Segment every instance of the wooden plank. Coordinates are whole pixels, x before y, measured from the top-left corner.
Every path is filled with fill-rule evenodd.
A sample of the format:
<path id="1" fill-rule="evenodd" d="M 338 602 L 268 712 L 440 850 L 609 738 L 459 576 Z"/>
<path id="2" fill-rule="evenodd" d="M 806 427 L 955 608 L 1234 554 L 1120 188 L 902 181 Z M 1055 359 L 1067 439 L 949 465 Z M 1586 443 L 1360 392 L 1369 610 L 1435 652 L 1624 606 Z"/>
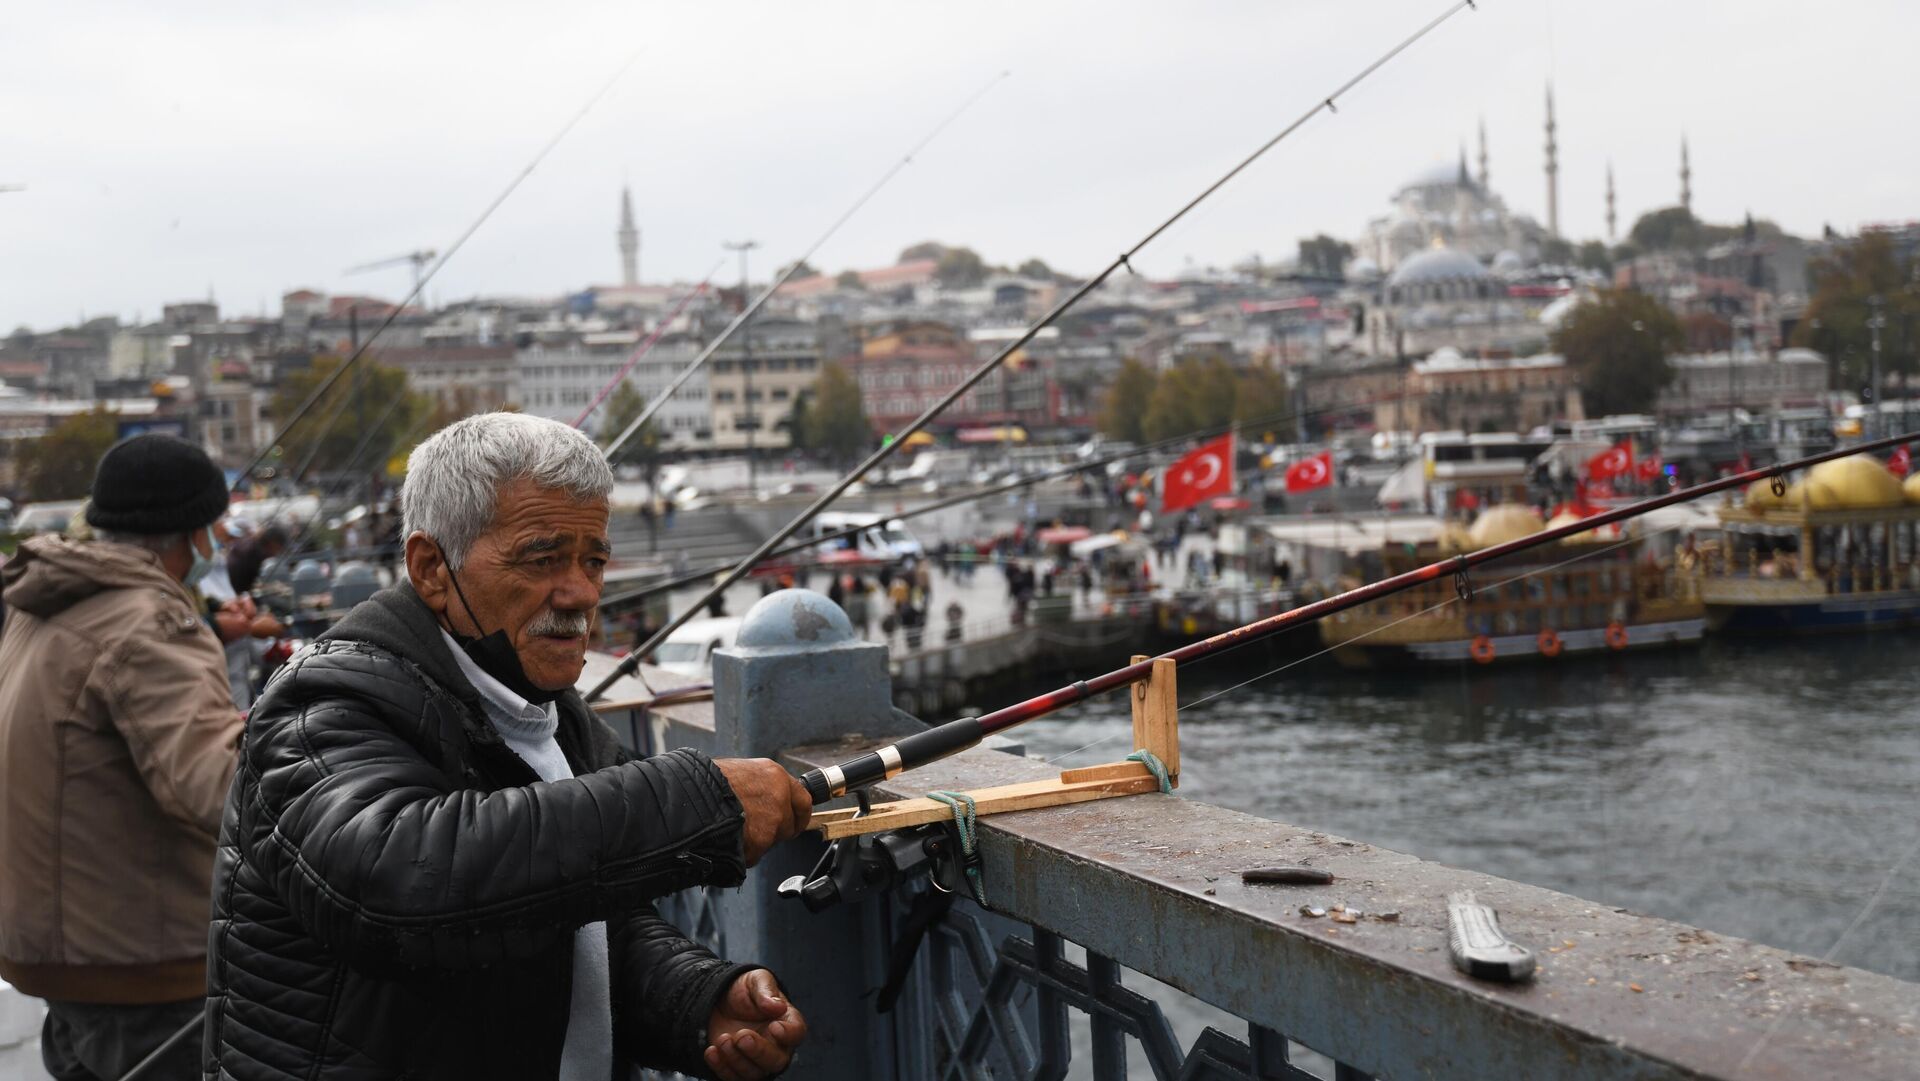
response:
<path id="1" fill-rule="evenodd" d="M 1069 784 L 1078 782 L 1139 776 L 1146 769 L 1142 763 L 1130 761 L 1122 761 L 1060 771 L 1059 780 Z"/>
<path id="2" fill-rule="evenodd" d="M 1113 777 L 1069 783 L 1054 778 L 972 791 L 978 815 L 986 815 L 1090 801 L 1110 797 L 1158 791 L 1157 781 L 1141 766 L 1131 777 Z M 826 840 L 949 820 L 954 812 L 950 806 L 926 797 L 875 805 L 870 815 L 855 818 L 853 809 L 815 812 L 807 828 L 821 831 Z"/>
<path id="3" fill-rule="evenodd" d="M 1133 715 L 1133 729 L 1136 749 L 1146 749 L 1155 754 L 1166 768 L 1171 785 L 1178 787 L 1180 768 L 1177 725 L 1177 709 L 1176 662 L 1166 658 L 1154 660 L 1151 677 L 1134 686 L 1131 696 Z M 1135 657 L 1135 664 L 1148 658 Z"/>

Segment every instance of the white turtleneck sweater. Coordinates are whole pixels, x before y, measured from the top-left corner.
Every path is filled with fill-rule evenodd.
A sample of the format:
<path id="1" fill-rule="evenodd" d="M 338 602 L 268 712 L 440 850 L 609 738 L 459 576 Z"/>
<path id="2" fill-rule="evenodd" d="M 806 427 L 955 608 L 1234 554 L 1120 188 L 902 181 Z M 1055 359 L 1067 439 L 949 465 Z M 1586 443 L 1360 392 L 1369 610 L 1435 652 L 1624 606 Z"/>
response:
<path id="1" fill-rule="evenodd" d="M 568 1026 L 558 1076 L 561 1081 L 609 1081 L 613 1076 L 613 1048 L 607 931 L 604 921 L 581 926 L 574 938 L 573 982 Z M 481 694 L 488 719 L 502 738 L 545 782 L 566 779 L 575 776 L 556 740 L 558 721 L 555 706 L 531 704 L 480 668 L 445 630 L 442 635 L 462 672 Z"/>

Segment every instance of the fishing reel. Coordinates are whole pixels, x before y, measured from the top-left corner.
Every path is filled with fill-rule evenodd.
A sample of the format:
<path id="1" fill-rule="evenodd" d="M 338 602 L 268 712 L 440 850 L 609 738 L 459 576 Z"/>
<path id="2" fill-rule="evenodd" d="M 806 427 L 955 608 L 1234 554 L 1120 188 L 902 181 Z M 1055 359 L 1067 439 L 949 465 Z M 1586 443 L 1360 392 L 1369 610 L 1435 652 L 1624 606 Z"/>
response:
<path id="1" fill-rule="evenodd" d="M 776 890 L 780 896 L 798 899 L 812 912 L 821 912 L 840 902 L 856 902 L 869 895 L 887 891 L 897 883 L 926 869 L 933 887 L 943 893 L 966 893 L 969 868 L 977 871 L 980 860 L 978 852 L 966 853 L 956 821 L 944 822 L 833 839 L 810 873 L 788 877 Z M 871 811 L 871 797 L 865 789 L 852 793 L 859 802 L 858 818 Z"/>

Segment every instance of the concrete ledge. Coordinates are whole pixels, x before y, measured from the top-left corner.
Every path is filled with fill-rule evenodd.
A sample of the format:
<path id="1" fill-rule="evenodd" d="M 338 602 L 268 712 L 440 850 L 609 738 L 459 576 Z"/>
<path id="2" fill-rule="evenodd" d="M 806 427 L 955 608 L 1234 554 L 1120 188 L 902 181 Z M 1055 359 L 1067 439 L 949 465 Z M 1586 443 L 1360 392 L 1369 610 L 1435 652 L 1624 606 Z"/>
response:
<path id="1" fill-rule="evenodd" d="M 1733 938 L 1172 796 L 1146 795 L 982 819 L 987 898 L 998 913 L 1042 927 L 1381 1078 L 1490 1078 L 1914 1078 L 1920 1061 L 1920 986 Z M 1506 931 L 1538 954 L 1542 968 L 1532 985 L 1511 988 L 1471 980 L 1452 969 L 1446 951 L 1445 896 L 1467 888 L 1497 909 Z M 983 787 L 1047 776 L 1047 766 L 977 748 L 886 782 L 890 797 Z M 1238 872 L 1251 867 L 1304 863 L 1333 872 L 1335 884 L 1317 887 L 1243 886 Z M 782 757 L 796 770 L 837 762 L 869 744 L 850 741 L 795 749 Z M 1370 914 L 1352 925 L 1303 915 L 1300 906 L 1342 903 Z M 1372 917 L 1397 911 L 1394 923 Z"/>

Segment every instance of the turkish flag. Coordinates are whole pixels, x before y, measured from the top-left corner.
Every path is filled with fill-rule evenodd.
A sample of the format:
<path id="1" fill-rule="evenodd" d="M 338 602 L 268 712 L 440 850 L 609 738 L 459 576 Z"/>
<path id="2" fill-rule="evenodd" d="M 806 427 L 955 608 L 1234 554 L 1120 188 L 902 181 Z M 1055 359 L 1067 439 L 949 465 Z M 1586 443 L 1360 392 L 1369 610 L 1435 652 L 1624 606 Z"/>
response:
<path id="1" fill-rule="evenodd" d="M 1660 457 L 1656 455 L 1641 460 L 1636 468 L 1636 475 L 1642 482 L 1651 482 L 1656 480 L 1663 474 L 1663 463 Z"/>
<path id="2" fill-rule="evenodd" d="M 1897 447 L 1889 459 L 1887 465 L 1888 469 L 1898 476 L 1904 477 L 1908 475 L 1911 469 L 1911 457 L 1909 447 L 1903 444 Z"/>
<path id="3" fill-rule="evenodd" d="M 1333 466 L 1331 452 L 1324 451 L 1319 454 L 1294 463 L 1287 468 L 1284 476 L 1286 491 L 1291 494 L 1309 491 L 1331 485 L 1333 481 Z"/>
<path id="4" fill-rule="evenodd" d="M 1590 479 L 1598 481 L 1611 479 L 1628 473 L 1633 469 L 1634 461 L 1630 442 L 1624 440 L 1605 451 L 1589 459 L 1586 465 L 1587 474 Z"/>
<path id="5" fill-rule="evenodd" d="M 1234 436 L 1230 434 L 1204 444 L 1176 461 L 1165 470 L 1163 478 L 1163 513 L 1175 512 L 1189 508 L 1211 497 L 1231 494 L 1234 486 Z"/>

